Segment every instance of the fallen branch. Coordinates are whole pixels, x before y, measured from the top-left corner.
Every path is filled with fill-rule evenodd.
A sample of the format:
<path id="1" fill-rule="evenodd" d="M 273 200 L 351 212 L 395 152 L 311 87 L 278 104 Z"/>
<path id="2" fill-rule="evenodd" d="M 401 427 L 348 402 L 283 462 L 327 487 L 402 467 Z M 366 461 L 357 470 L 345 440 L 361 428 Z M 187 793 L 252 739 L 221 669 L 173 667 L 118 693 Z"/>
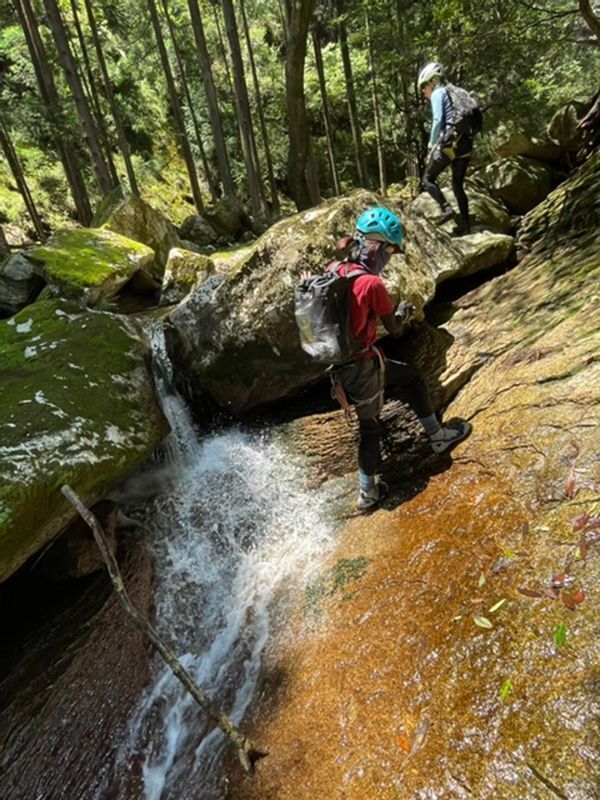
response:
<path id="1" fill-rule="evenodd" d="M 115 558 L 110 549 L 104 532 L 97 519 L 68 485 L 64 485 L 61 489 L 62 494 L 68 499 L 91 529 L 106 565 L 112 583 L 118 599 L 125 612 L 136 626 L 158 651 L 172 672 L 194 699 L 236 747 L 240 761 L 246 771 L 253 772 L 255 763 L 269 753 L 259 749 L 250 739 L 245 736 L 226 714 L 222 712 L 196 683 L 179 661 L 173 651 L 162 641 L 154 628 L 143 617 L 132 604 L 125 590 L 122 578 Z"/>

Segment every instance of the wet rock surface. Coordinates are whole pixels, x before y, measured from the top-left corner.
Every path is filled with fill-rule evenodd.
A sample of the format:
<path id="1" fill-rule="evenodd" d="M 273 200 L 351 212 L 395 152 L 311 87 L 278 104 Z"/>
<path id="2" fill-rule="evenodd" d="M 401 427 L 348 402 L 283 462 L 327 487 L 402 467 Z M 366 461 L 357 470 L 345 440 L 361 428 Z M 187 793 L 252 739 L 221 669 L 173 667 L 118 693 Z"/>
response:
<path id="1" fill-rule="evenodd" d="M 600 750 L 597 726 L 600 647 L 597 628 L 600 572 L 600 517 L 598 396 L 600 332 L 595 300 L 600 276 L 598 226 L 588 226 L 567 210 L 580 203 L 593 214 L 599 203 L 598 158 L 593 158 L 525 221 L 530 253 L 515 269 L 471 292 L 438 314 L 439 331 L 418 338 L 413 357 L 423 366 L 429 362 L 428 379 L 439 402 L 454 397 L 445 415 L 471 419 L 474 433 L 450 455 L 434 457 L 407 417 L 390 425 L 384 474 L 392 492 L 379 511 L 350 519 L 320 579 L 308 588 L 287 636 L 271 649 L 262 693 L 254 708 L 249 733 L 270 752 L 251 779 L 233 769 L 230 796 L 240 800 L 302 800 L 306 798 L 539 798 L 556 797 L 584 800 L 597 796 Z M 354 442 L 340 435 L 341 415 L 295 422 L 294 439 L 330 477 L 337 472 L 330 466 L 333 441 L 338 441 L 338 475 L 351 468 Z M 557 240 L 534 236 L 544 230 L 550 216 Z M 319 439 L 322 421 L 329 432 Z"/>
<path id="2" fill-rule="evenodd" d="M 39 625 L 27 631 L 22 604 L 13 616 L 14 633 L 5 619 L 0 627 L 3 654 L 8 634 L 12 651 L 10 666 L 4 663 L 0 681 L 0 766 L 2 797 L 9 800 L 96 798 L 114 797 L 110 790 L 119 744 L 127 734 L 128 719 L 149 676 L 149 652 L 140 635 L 127 619 L 118 604 L 106 575 L 71 583 L 72 588 L 60 607 L 45 613 Z M 150 561 L 140 538 L 129 536 L 123 544 L 120 561 L 126 588 L 134 605 L 147 617 L 152 613 L 152 582 Z M 38 579 L 29 591 L 38 593 L 49 588 Z M 50 599 L 37 597 L 38 612 L 50 603 Z M 0 590 L 4 601 L 8 599 L 5 585 Z"/>
<path id="3" fill-rule="evenodd" d="M 0 580 L 4 580 L 27 559 L 62 531 L 77 514 L 59 491 L 64 483 L 71 485 L 85 503 L 93 504 L 140 465 L 153 452 L 167 432 L 167 424 L 158 406 L 146 358 L 147 353 L 139 330 L 131 322 L 108 313 L 86 312 L 64 300 L 37 301 L 0 326 Z"/>

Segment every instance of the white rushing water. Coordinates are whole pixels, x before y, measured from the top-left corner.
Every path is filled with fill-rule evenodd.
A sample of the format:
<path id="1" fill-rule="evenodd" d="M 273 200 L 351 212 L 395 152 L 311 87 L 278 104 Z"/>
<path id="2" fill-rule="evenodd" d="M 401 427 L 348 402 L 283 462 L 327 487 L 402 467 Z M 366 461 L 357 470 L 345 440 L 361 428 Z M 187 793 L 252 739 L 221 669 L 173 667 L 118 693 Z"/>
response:
<path id="1" fill-rule="evenodd" d="M 199 439 L 183 399 L 170 388 L 170 368 L 159 327 L 152 331 L 159 394 L 172 429 L 162 461 L 129 482 L 119 500 L 129 514 L 146 526 L 155 562 L 156 584 L 156 626 L 198 683 L 239 725 L 258 685 L 264 648 L 294 587 L 302 587 L 324 559 L 332 539 L 328 497 L 324 491 L 307 493 L 303 465 L 294 463 L 268 433 L 250 434 L 233 428 Z M 226 742 L 224 735 L 207 727 L 205 717 L 165 666 L 156 659 L 154 683 L 142 699 L 131 725 L 131 735 L 121 754 L 123 764 L 134 756 L 142 761 L 144 796 L 147 800 L 194 797 L 209 800 L 219 797 L 219 766 Z"/>

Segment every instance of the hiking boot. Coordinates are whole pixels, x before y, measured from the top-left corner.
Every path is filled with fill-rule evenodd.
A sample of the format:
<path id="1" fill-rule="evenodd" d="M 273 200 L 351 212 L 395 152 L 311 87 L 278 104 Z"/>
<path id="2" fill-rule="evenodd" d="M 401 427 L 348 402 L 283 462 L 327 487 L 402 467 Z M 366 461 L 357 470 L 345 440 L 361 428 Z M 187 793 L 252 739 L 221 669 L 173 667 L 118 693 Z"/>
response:
<path id="1" fill-rule="evenodd" d="M 467 421 L 460 421 L 456 428 L 442 426 L 439 431 L 429 437 L 429 442 L 431 447 L 435 453 L 441 453 L 452 447 L 467 437 L 471 433 L 472 427 Z"/>
<path id="2" fill-rule="evenodd" d="M 452 207 L 448 206 L 443 208 L 440 216 L 436 218 L 435 223 L 437 226 L 441 226 L 447 222 L 451 220 L 455 219 L 455 213 L 452 208 Z"/>
<path id="3" fill-rule="evenodd" d="M 360 510 L 366 510 L 373 507 L 386 498 L 388 494 L 388 487 L 386 483 L 381 481 L 368 490 L 360 489 L 356 507 Z"/>
<path id="4" fill-rule="evenodd" d="M 471 229 L 470 224 L 460 221 L 455 227 L 452 232 L 452 236 L 463 236 L 471 234 Z"/>

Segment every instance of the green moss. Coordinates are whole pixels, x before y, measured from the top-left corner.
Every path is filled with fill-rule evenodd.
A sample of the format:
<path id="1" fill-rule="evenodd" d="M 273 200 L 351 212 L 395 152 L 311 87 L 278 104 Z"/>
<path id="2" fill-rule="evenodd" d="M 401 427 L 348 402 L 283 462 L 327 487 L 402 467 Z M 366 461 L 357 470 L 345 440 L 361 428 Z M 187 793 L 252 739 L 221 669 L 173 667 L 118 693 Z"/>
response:
<path id="1" fill-rule="evenodd" d="M 0 324 L 0 581 L 64 527 L 74 513 L 60 493 L 60 486 L 68 482 L 86 502 L 96 502 L 109 488 L 130 473 L 151 453 L 165 433 L 165 422 L 156 405 L 152 383 L 145 366 L 145 349 L 124 321 L 112 315 L 95 312 L 81 313 L 77 306 L 60 301 L 43 301 L 28 307 L 11 319 Z"/>
<path id="2" fill-rule="evenodd" d="M 99 288 L 108 282 L 122 284 L 137 270 L 148 265 L 153 260 L 153 251 L 148 247 L 111 231 L 99 229 L 76 228 L 57 232 L 46 245 L 35 248 L 29 253 L 30 257 L 42 263 L 46 279 L 59 287 L 62 293 L 68 296 L 80 296 L 82 291 L 95 287 Z"/>
<path id="3" fill-rule="evenodd" d="M 353 559 L 341 559 L 329 570 L 305 589 L 305 615 L 320 615 L 325 600 L 338 596 L 341 601 L 346 601 L 352 598 L 356 592 L 347 592 L 348 585 L 361 579 L 366 573 L 366 569 L 371 560 L 364 557 L 360 557 Z"/>

